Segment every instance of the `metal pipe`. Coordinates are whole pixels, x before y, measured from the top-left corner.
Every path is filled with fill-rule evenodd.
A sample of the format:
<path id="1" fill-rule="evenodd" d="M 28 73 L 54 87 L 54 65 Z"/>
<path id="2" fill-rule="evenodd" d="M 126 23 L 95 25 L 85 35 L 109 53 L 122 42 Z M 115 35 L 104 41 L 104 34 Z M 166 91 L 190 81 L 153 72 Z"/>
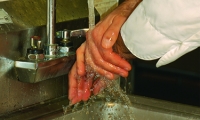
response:
<path id="1" fill-rule="evenodd" d="M 57 46 L 59 45 L 55 44 L 55 28 L 56 16 L 55 12 L 56 14 L 56 8 L 55 10 L 56 4 L 56 0 L 47 0 L 47 44 L 45 46 L 45 56 L 48 57 L 55 57 L 57 54 Z"/>
<path id="2" fill-rule="evenodd" d="M 54 42 L 55 24 L 56 17 L 55 16 L 55 7 L 56 1 L 54 0 L 47 0 L 47 44 L 52 44 L 56 43 Z"/>

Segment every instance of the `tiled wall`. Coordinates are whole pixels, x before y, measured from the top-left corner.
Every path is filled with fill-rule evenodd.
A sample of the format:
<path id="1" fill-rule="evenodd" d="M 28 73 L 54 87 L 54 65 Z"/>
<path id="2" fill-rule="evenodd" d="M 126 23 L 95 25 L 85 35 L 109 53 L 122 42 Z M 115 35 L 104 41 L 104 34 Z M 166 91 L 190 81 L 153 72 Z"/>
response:
<path id="1" fill-rule="evenodd" d="M 111 12 L 114 8 L 118 6 L 118 0 L 94 0 L 95 7 L 101 16 L 101 18 L 105 17 L 107 14 Z"/>

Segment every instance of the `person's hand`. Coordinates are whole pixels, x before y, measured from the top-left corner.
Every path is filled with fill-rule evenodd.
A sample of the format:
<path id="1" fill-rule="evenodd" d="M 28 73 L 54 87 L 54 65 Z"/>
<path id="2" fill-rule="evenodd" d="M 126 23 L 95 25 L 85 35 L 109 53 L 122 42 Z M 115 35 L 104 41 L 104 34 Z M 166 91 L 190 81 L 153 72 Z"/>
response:
<path id="1" fill-rule="evenodd" d="M 120 29 L 122 25 L 132 12 L 137 5 L 141 0 L 127 0 L 124 2 L 111 13 L 103 20 L 98 23 L 93 30 L 90 30 L 87 35 L 87 42 L 86 40 L 87 47 L 86 52 L 86 56 L 85 56 L 87 60 L 86 63 L 91 65 L 95 70 L 98 73 L 102 75 L 107 77 L 108 79 L 112 79 L 114 78 L 114 74 L 120 75 L 127 78 L 128 72 L 131 68 L 131 65 L 125 59 L 114 52 L 113 51 L 113 44 L 115 44 L 117 37 L 118 39 Z M 84 64 L 80 64 L 79 68 L 77 68 L 78 72 L 78 76 L 79 74 L 81 76 L 85 74 L 85 69 Z"/>
<path id="2" fill-rule="evenodd" d="M 121 28 L 124 23 L 125 22 L 136 7 L 141 1 L 142 0 L 126 0 L 121 4 L 113 11 L 97 24 L 92 32 L 92 35 L 94 39 L 96 44 L 99 44 L 103 46 L 101 47 L 107 48 L 111 48 L 114 44 L 116 40 L 117 39 Z"/>
<path id="3" fill-rule="evenodd" d="M 98 77 L 97 78 L 96 74 L 91 67 L 87 66 L 86 65 L 87 72 L 85 75 L 85 71 L 78 71 L 77 69 L 81 67 L 79 66 L 83 66 L 84 68 L 80 68 L 83 69 L 85 69 L 85 62 L 84 63 L 85 57 L 84 59 L 85 49 L 85 43 L 86 45 L 85 41 L 77 50 L 76 52 L 77 60 L 74 64 L 68 75 L 69 81 L 69 86 L 68 97 L 70 101 L 71 104 L 74 104 L 81 101 L 87 101 L 93 92 L 94 95 L 96 95 L 106 87 L 106 85 L 104 81 L 102 80 L 100 76 Z M 96 79 L 93 78 L 96 77 Z"/>
<path id="4" fill-rule="evenodd" d="M 72 68 L 68 76 L 69 78 L 69 84 L 68 99 L 70 100 L 70 104 L 72 105 L 81 101 L 87 101 L 93 93 L 93 95 L 96 95 L 103 90 L 106 86 L 105 81 L 100 78 L 102 77 L 99 77 L 94 80 L 94 78 L 95 72 L 91 77 L 91 73 L 89 78 L 88 79 L 85 75 L 84 77 L 77 76 L 77 72 L 76 67 L 77 69 L 77 63 L 75 63 Z"/>
<path id="5" fill-rule="evenodd" d="M 81 74 L 79 76 L 77 72 L 77 69 L 80 63 L 80 66 L 84 66 L 84 57 L 85 47 L 85 43 L 84 43 L 78 48 L 77 53 L 77 61 L 79 61 L 80 62 L 75 62 L 73 66 L 68 75 L 69 81 L 69 86 L 68 97 L 72 105 L 73 104 L 74 104 L 83 100 L 84 101 L 88 100 L 90 96 L 91 93 L 90 90 L 92 83 L 92 76 L 91 79 L 87 79 L 87 81 L 84 75 L 84 74 L 79 73 Z"/>
<path id="6" fill-rule="evenodd" d="M 124 59 L 131 53 L 125 49 L 121 49 L 124 44 L 122 46 L 121 42 L 116 42 L 117 36 L 118 38 L 120 28 L 129 15 L 132 10 L 133 6 L 137 3 L 135 0 L 126 0 L 123 5 L 110 14 L 107 18 L 100 22 L 94 29 L 89 31 L 87 36 L 87 40 L 80 46 L 76 52 L 77 59 L 71 70 L 69 74 L 69 99 L 73 105 L 74 104 L 82 100 L 84 101 L 88 100 L 91 94 L 91 89 L 93 89 L 93 94 L 95 95 L 104 88 L 107 87 L 101 77 L 94 79 L 94 78 L 97 73 L 110 79 L 114 79 L 118 75 L 125 77 L 128 75 L 128 72 L 131 68 L 130 64 Z M 86 67 L 89 66 L 90 70 Z M 122 41 L 121 39 L 117 41 Z M 116 52 L 112 51 L 115 50 Z"/>
<path id="7" fill-rule="evenodd" d="M 95 70 L 95 71 L 103 76 L 105 76 L 109 79 L 114 79 L 114 74 L 120 75 L 124 77 L 128 77 L 128 71 L 131 70 L 131 65 L 124 59 L 127 59 L 120 56 L 120 55 L 115 53 L 112 48 L 116 41 L 119 35 L 119 31 L 120 31 L 122 25 L 131 13 L 138 2 L 139 1 L 133 0 L 127 0 L 123 3 L 116 9 L 111 13 L 104 19 L 97 24 L 94 29 L 89 31 L 87 35 L 86 48 L 86 56 L 85 56 L 87 60 L 86 63 L 90 64 Z M 81 69 L 77 69 L 80 71 L 84 71 L 84 69 L 80 70 Z"/>
<path id="8" fill-rule="evenodd" d="M 76 53 L 77 59 L 68 75 L 69 79 L 69 92 L 68 97 L 71 102 L 71 104 L 74 104 L 81 101 L 87 101 L 91 95 L 92 94 L 96 95 L 106 87 L 106 85 L 104 79 L 101 79 L 105 77 L 103 77 L 98 75 L 97 70 L 97 66 L 95 66 L 93 62 L 90 58 L 90 52 L 87 51 L 86 42 L 85 42 L 77 49 Z M 134 56 L 128 51 L 128 50 L 123 43 L 123 41 L 122 39 L 118 39 L 113 48 L 118 53 L 125 58 L 130 58 Z M 106 71 L 102 70 L 102 71 L 106 72 L 101 74 L 107 74 Z M 113 75 L 113 76 L 118 77 L 120 77 L 114 74 Z M 94 51 L 96 50 L 95 48 Z"/>
<path id="9" fill-rule="evenodd" d="M 79 77 L 76 72 L 76 69 L 77 63 L 75 63 L 72 68 L 68 76 L 69 76 L 69 86 L 68 97 L 72 105 L 73 104 L 74 104 L 83 100 L 83 101 L 87 101 L 89 98 L 91 94 L 91 93 L 90 89 L 92 85 L 92 80 L 94 79 L 85 79 L 85 77 Z"/>

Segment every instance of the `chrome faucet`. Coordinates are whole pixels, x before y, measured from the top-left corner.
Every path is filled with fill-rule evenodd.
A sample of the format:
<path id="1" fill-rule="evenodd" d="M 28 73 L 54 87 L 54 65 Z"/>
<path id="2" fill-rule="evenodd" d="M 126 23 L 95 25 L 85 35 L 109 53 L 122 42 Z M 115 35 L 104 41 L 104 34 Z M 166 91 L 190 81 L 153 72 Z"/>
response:
<path id="1" fill-rule="evenodd" d="M 42 55 L 41 54 L 35 53 L 36 54 L 31 54 L 27 52 L 25 59 L 22 59 L 15 61 L 15 65 L 16 73 L 18 77 L 19 81 L 31 83 L 34 83 L 60 76 L 68 73 L 71 68 L 71 67 L 75 61 L 75 50 L 73 49 L 73 45 L 71 39 L 71 37 L 76 37 L 85 36 L 88 29 L 69 30 L 65 29 L 60 31 L 55 32 L 55 0 L 47 0 L 47 27 L 46 25 L 47 31 L 47 42 L 44 46 L 43 51 L 43 55 L 46 57 L 38 57 Z M 60 38 L 61 40 L 58 45 L 55 41 L 55 38 Z M 37 43 L 41 49 L 41 43 L 39 40 Z M 32 40 L 31 44 L 33 44 L 30 46 L 34 46 Z M 32 48 L 29 48 L 29 50 L 32 50 Z M 33 48 L 37 49 L 37 47 Z"/>
<path id="2" fill-rule="evenodd" d="M 58 46 L 55 42 L 55 30 L 56 14 L 55 16 L 56 11 L 55 13 L 56 0 L 47 0 L 47 26 L 46 24 L 47 32 L 47 42 L 45 46 L 45 55 L 51 57 L 55 57 L 57 53 L 57 46 Z"/>

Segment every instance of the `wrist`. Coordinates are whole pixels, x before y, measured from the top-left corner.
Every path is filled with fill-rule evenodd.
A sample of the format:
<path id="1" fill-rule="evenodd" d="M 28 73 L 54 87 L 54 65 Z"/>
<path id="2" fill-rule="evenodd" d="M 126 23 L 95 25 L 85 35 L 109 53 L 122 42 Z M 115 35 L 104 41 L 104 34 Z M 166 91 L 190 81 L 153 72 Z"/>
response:
<path id="1" fill-rule="evenodd" d="M 120 34 L 117 40 L 113 46 L 113 51 L 120 55 L 121 57 L 127 60 L 134 59 L 135 57 L 129 50 L 124 43 L 123 39 L 122 38 Z"/>
<path id="2" fill-rule="evenodd" d="M 142 0 L 125 0 L 125 1 L 118 6 L 118 7 L 120 10 L 123 15 L 123 11 L 124 12 L 129 16 L 132 12 L 138 5 Z"/>

